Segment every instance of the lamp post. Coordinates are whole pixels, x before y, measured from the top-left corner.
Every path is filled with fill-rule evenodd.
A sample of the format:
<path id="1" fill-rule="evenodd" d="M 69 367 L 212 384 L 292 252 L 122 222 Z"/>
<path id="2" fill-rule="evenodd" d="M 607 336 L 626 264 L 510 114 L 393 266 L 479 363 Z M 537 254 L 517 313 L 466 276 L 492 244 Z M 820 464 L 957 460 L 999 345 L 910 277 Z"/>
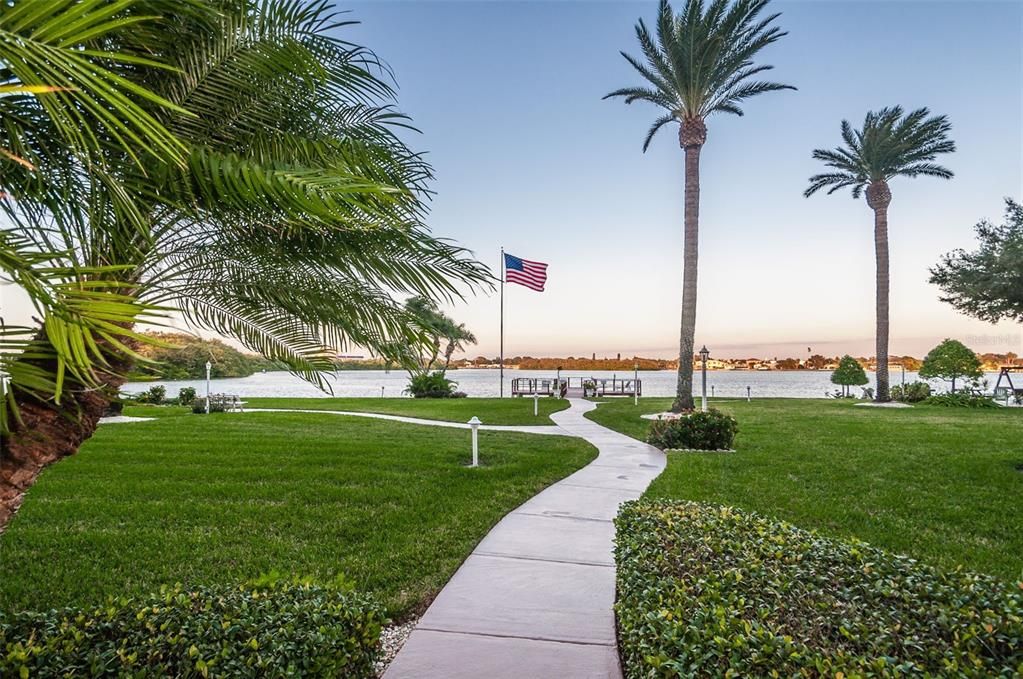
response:
<path id="1" fill-rule="evenodd" d="M 539 396 L 538 391 L 534 390 L 533 398 L 534 402 L 534 417 L 538 416 L 538 402 Z"/>
<path id="2" fill-rule="evenodd" d="M 901 364 L 901 385 L 903 392 L 903 398 L 905 395 L 905 364 L 903 361 Z"/>
<path id="3" fill-rule="evenodd" d="M 205 364 L 206 374 L 206 389 L 205 412 L 208 415 L 210 412 L 210 382 L 211 364 L 208 360 Z"/>
<path id="4" fill-rule="evenodd" d="M 707 359 L 710 353 L 706 346 L 704 345 L 699 352 L 701 359 L 702 383 L 702 411 L 705 412 L 708 410 L 707 397 Z"/>
<path id="5" fill-rule="evenodd" d="M 634 393 L 634 405 L 638 406 L 639 387 L 638 374 L 638 362 L 634 364 L 634 381 L 633 385 Z"/>
<path id="6" fill-rule="evenodd" d="M 478 467 L 478 429 L 481 422 L 478 417 L 474 416 L 467 422 L 471 426 L 472 435 L 471 433 L 472 443 L 472 460 L 471 467 Z"/>

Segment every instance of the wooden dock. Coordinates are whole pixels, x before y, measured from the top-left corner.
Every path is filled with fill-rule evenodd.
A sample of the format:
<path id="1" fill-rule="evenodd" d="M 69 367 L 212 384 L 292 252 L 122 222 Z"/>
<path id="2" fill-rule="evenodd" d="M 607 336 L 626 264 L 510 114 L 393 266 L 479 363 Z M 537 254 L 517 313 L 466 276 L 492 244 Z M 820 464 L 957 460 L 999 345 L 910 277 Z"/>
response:
<path id="1" fill-rule="evenodd" d="M 595 397 L 610 397 L 617 396 L 630 397 L 642 395 L 642 380 L 630 378 L 595 378 L 575 377 L 561 378 L 512 378 L 511 393 L 513 397 L 531 396 L 535 395 L 551 397 L 572 398 Z"/>

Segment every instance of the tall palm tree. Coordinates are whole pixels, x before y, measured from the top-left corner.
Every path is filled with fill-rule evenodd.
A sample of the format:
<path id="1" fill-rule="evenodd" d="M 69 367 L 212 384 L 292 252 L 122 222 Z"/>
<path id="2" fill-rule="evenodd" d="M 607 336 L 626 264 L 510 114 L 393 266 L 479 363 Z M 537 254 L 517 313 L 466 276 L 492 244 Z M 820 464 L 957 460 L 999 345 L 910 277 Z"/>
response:
<path id="1" fill-rule="evenodd" d="M 430 167 L 395 134 L 409 122 L 392 108 L 393 94 L 373 53 L 335 36 L 346 24 L 320 0 L 121 0 L 16 0 L 0 5 L 0 207 L 11 226 L 0 232 L 0 273 L 27 289 L 41 323 L 0 330 L 0 385 L 3 389 L 0 456 L 0 531 L 6 525 L 42 469 L 79 449 L 137 359 L 135 322 L 174 313 L 196 326 L 224 334 L 321 385 L 337 350 L 354 344 L 382 353 L 391 345 L 416 346 L 428 339 L 394 294 L 451 300 L 492 280 L 488 270 L 460 247 L 430 235 L 423 220 Z"/>
<path id="2" fill-rule="evenodd" d="M 813 152 L 813 158 L 824 162 L 832 171 L 810 177 L 810 185 L 803 194 L 807 197 L 828 186 L 828 195 L 849 186 L 854 200 L 865 194 L 867 204 L 874 212 L 874 234 L 876 265 L 876 400 L 881 403 L 890 400 L 888 365 L 889 327 L 889 255 L 887 210 L 892 198 L 889 182 L 894 177 L 930 176 L 949 179 L 954 175 L 950 170 L 933 162 L 938 155 L 955 151 L 955 144 L 948 136 L 951 126 L 946 116 L 931 116 L 928 108 L 920 108 L 906 115 L 900 106 L 867 113 L 861 130 L 854 130 L 848 121 L 843 121 L 840 128 L 844 145 L 832 150 L 818 149 Z"/>
<path id="3" fill-rule="evenodd" d="M 796 88 L 787 85 L 754 79 L 756 75 L 772 69 L 771 65 L 756 65 L 754 59 L 760 51 L 787 34 L 773 25 L 779 14 L 761 16 L 770 0 L 687 0 L 684 9 L 676 16 L 667 0 L 661 0 L 656 27 L 656 42 L 641 19 L 635 28 L 643 56 L 642 61 L 622 51 L 623 56 L 647 82 L 646 86 L 618 89 L 603 98 L 623 97 L 626 103 L 645 100 L 665 110 L 649 129 L 643 145 L 644 153 L 658 131 L 671 122 L 679 123 L 679 143 L 685 154 L 684 266 L 677 395 L 672 409 L 676 412 L 693 409 L 692 381 L 697 292 L 700 176 L 699 171 L 700 152 L 707 138 L 706 118 L 715 112 L 743 116 L 740 103 L 761 93 Z"/>

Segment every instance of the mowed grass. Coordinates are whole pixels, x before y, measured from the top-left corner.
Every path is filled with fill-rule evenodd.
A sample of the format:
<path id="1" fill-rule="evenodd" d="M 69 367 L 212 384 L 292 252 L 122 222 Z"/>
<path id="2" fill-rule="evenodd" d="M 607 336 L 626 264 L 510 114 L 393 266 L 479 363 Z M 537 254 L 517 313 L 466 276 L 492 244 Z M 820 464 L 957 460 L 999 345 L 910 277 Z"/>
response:
<path id="1" fill-rule="evenodd" d="M 503 398 L 416 399 L 410 398 L 280 398 L 254 397 L 245 399 L 248 408 L 312 409 L 357 412 L 368 412 L 456 422 L 467 422 L 475 415 L 485 424 L 498 425 L 554 425 L 548 415 L 569 408 L 568 400 L 545 397 L 538 400 L 538 416 L 533 415 L 533 398 Z"/>
<path id="2" fill-rule="evenodd" d="M 242 582 L 272 570 L 327 580 L 341 573 L 354 580 L 358 588 L 377 594 L 397 619 L 422 610 L 484 535 L 503 515 L 545 487 L 591 461 L 597 452 L 587 442 L 567 437 L 480 432 L 481 469 L 466 468 L 471 456 L 470 432 L 352 417 L 281 413 L 191 415 L 185 408 L 135 407 L 124 414 L 159 416 L 157 421 L 126 424 L 103 424 L 77 455 L 46 469 L 0 542 L 0 609 L 11 611 L 103 602 L 108 596 L 156 591 L 161 584 L 178 582 L 202 584 Z"/>
<path id="3" fill-rule="evenodd" d="M 669 456 L 667 470 L 649 487 L 646 497 L 685 499 L 731 505 L 787 520 L 797 525 L 841 537 L 852 537 L 944 567 L 964 566 L 1020 582 L 1023 577 L 1023 409 L 973 410 L 920 406 L 909 409 L 865 408 L 838 401 L 766 399 L 751 402 L 714 400 L 712 405 L 735 416 L 739 425 L 735 454 L 677 454 Z M 608 402 L 587 415 L 594 421 L 643 440 L 650 423 L 638 415 L 668 410 L 671 399 L 645 398 L 636 409 L 629 400 Z"/>

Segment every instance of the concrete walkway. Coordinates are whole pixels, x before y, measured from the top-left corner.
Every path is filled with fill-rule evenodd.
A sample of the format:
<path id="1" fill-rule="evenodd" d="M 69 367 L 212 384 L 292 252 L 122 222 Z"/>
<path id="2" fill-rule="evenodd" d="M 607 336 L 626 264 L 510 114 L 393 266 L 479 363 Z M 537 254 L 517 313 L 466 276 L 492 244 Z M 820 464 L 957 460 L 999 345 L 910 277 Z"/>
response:
<path id="1" fill-rule="evenodd" d="M 385 674 L 385 679 L 538 678 L 616 678 L 621 676 L 616 645 L 614 615 L 613 519 L 621 502 L 637 498 L 666 465 L 664 456 L 659 450 L 601 426 L 582 416 L 597 405 L 578 399 L 571 399 L 571 409 L 550 415 L 564 433 L 583 438 L 597 447 L 600 455 L 587 466 L 535 496 L 502 519 L 470 555 L 433 602 Z"/>
<path id="2" fill-rule="evenodd" d="M 462 429 L 469 430 L 470 426 L 466 423 L 427 419 L 368 412 L 307 409 L 263 408 L 246 408 L 242 413 L 262 412 L 305 413 L 362 417 L 395 421 L 404 423 Z M 498 431 L 553 435 L 571 436 L 575 435 L 557 426 L 551 425 L 488 425 L 484 424 L 480 426 L 480 431 Z"/>

